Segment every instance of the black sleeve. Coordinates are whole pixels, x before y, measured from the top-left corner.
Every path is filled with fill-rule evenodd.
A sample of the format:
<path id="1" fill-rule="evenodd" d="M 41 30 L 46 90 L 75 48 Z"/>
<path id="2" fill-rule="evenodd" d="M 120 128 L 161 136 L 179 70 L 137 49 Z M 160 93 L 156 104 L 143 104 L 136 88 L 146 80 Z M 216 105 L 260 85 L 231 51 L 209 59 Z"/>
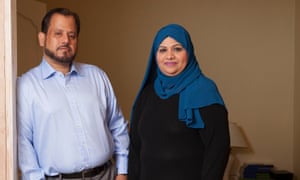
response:
<path id="1" fill-rule="evenodd" d="M 140 108 L 138 100 L 134 110 L 133 109 L 130 125 L 129 131 L 130 141 L 129 149 L 128 164 L 128 180 L 139 180 L 139 176 L 140 168 L 139 170 L 140 164 L 140 151 L 141 141 L 138 133 L 138 129 L 139 115 L 141 113 Z"/>
<path id="2" fill-rule="evenodd" d="M 202 140 L 205 147 L 205 151 L 202 170 L 202 180 L 222 180 L 227 163 L 230 151 L 230 139 L 228 121 L 228 114 L 226 108 L 223 106 L 218 104 L 214 104 L 200 109 L 201 116 L 205 124 L 205 128 L 199 130 L 200 135 Z"/>

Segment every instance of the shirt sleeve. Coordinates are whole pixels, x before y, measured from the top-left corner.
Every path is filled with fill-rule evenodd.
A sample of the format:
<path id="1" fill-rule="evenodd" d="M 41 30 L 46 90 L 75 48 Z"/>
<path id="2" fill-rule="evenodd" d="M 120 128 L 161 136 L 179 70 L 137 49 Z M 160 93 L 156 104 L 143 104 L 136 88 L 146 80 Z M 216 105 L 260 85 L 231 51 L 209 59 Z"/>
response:
<path id="1" fill-rule="evenodd" d="M 24 82 L 23 85 L 18 80 L 17 93 L 17 111 L 18 133 L 18 158 L 19 166 L 21 170 L 22 174 L 22 179 L 27 180 L 40 180 L 45 179 L 43 170 L 39 166 L 36 153 L 33 144 L 32 114 L 31 111 L 29 98 L 30 96 L 30 92 L 28 92 L 29 87 L 24 87 Z"/>
<path id="2" fill-rule="evenodd" d="M 108 112 L 108 125 L 110 129 L 114 142 L 114 155 L 116 164 L 117 174 L 127 174 L 128 168 L 128 153 L 129 143 L 128 126 L 128 122 L 124 117 L 120 107 L 119 106 L 115 95 L 111 84 L 106 74 L 104 74 L 105 80 L 107 82 L 105 82 L 107 89 L 109 107 Z"/>
<path id="3" fill-rule="evenodd" d="M 199 130 L 200 135 L 203 143 L 205 147 L 205 151 L 203 163 L 202 168 L 202 179 L 217 180 L 223 179 L 224 172 L 226 167 L 230 151 L 230 139 L 229 132 L 227 111 L 224 106 L 216 104 L 210 106 L 202 108 L 200 110 L 201 115 L 205 123 L 205 128 Z"/>

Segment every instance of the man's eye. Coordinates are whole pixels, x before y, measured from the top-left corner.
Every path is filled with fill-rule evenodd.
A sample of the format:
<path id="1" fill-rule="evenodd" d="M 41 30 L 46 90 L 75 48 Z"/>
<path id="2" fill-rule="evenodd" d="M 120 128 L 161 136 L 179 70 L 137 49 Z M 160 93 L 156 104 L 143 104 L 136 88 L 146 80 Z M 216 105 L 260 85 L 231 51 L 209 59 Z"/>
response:
<path id="1" fill-rule="evenodd" d="M 69 37 L 71 39 L 75 39 L 77 37 L 73 34 L 70 34 Z"/>
<path id="2" fill-rule="evenodd" d="M 61 36 L 63 34 L 60 32 L 55 32 L 55 36 Z"/>

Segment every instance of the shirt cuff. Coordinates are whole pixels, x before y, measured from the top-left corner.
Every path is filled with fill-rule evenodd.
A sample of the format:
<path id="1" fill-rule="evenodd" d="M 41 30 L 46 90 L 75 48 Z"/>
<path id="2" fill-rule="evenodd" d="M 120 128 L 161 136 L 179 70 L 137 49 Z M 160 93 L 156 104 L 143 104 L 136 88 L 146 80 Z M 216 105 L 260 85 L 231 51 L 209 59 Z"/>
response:
<path id="1" fill-rule="evenodd" d="M 126 156 L 120 156 L 122 155 L 116 157 L 116 164 L 117 174 L 127 174 L 128 172 L 128 157 Z"/>
<path id="2" fill-rule="evenodd" d="M 22 174 L 22 179 L 25 180 L 44 180 L 46 179 L 44 173 L 39 170 L 35 171 L 29 173 L 26 173 Z"/>

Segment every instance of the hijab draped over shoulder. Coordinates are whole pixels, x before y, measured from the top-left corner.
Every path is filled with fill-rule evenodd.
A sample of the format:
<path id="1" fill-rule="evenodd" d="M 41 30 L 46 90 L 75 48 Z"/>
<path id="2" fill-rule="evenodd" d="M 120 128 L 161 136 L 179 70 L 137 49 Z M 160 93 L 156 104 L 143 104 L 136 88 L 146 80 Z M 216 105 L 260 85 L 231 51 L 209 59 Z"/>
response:
<path id="1" fill-rule="evenodd" d="M 155 37 L 151 50 L 147 68 L 141 87 L 135 101 L 136 102 L 142 91 L 149 82 L 154 81 L 154 86 L 155 92 L 161 99 L 166 99 L 175 94 L 179 94 L 178 120 L 185 122 L 189 128 L 204 128 L 204 123 L 201 116 L 199 108 L 200 108 L 214 104 L 219 104 L 224 105 L 223 100 L 214 82 L 202 73 L 195 56 L 192 42 L 189 33 L 181 26 L 177 24 L 169 24 L 159 30 Z M 156 60 L 156 53 L 162 41 L 167 37 L 171 37 L 181 44 L 186 50 L 188 54 L 188 63 L 184 70 L 176 76 L 167 76 L 162 73 L 158 67 Z M 132 111 L 133 113 L 135 106 L 135 102 Z"/>

